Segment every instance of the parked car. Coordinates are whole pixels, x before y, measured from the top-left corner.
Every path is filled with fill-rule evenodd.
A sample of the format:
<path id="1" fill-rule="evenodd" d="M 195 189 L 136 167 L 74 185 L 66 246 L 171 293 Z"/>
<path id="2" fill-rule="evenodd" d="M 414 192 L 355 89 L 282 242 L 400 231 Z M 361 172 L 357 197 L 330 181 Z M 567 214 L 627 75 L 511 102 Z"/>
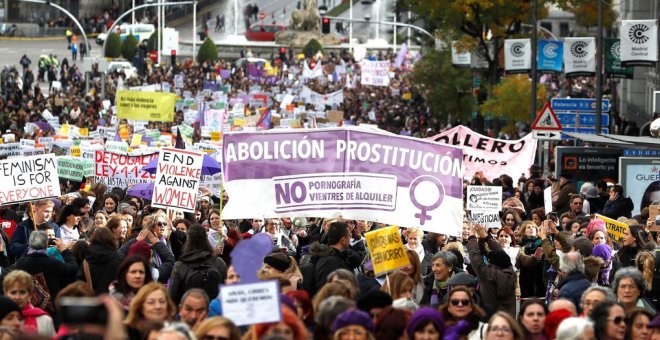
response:
<path id="1" fill-rule="evenodd" d="M 138 43 L 141 43 L 149 38 L 155 31 L 154 25 L 150 24 L 123 24 L 115 27 L 116 33 L 120 33 L 120 40 L 123 41 L 131 33 L 138 41 Z M 102 46 L 107 37 L 107 33 L 102 33 L 97 36 L 96 43 Z"/>
<path id="2" fill-rule="evenodd" d="M 255 24 L 249 28 L 249 30 L 245 32 L 246 39 L 253 41 L 275 41 L 275 33 L 286 30 L 286 26 L 277 24 Z"/>

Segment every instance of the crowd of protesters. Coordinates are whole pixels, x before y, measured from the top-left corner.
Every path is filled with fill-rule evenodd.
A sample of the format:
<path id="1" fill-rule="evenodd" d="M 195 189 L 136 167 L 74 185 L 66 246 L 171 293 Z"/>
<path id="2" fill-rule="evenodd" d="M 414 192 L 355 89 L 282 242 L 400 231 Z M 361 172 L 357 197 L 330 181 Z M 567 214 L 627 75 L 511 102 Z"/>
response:
<path id="1" fill-rule="evenodd" d="M 410 265 L 385 275 L 376 275 L 363 234 L 385 226 L 370 221 L 294 217 L 221 220 L 221 209 L 231 197 L 215 194 L 205 188 L 194 213 L 170 215 L 138 197 L 127 195 L 125 188 L 108 188 L 102 183 L 67 183 L 61 198 L 1 207 L 0 263 L 4 296 L 0 298 L 0 328 L 3 338 L 96 336 L 117 339 L 406 339 L 656 339 L 660 337 L 660 317 L 655 316 L 660 304 L 660 272 L 656 274 L 656 232 L 648 230 L 649 206 L 660 200 L 656 192 L 640 208 L 640 215 L 632 216 L 633 204 L 621 186 L 594 178 L 592 182 L 577 183 L 567 174 L 541 179 L 539 166 L 532 165 L 529 178 L 516 187 L 512 177 L 486 178 L 479 172 L 465 184 L 503 187 L 503 207 L 500 226 L 488 228 L 465 219 L 461 236 L 442 235 L 442 225 L 435 225 L 437 234 L 403 226 L 400 230 Z M 167 82 L 175 89 L 175 76 L 184 75 L 181 91 L 195 96 L 204 90 L 204 80 L 230 71 L 223 84 L 231 85 L 229 99 L 258 85 L 267 94 L 301 86 L 300 73 L 304 59 L 273 60 L 273 66 L 281 69 L 275 85 L 257 84 L 248 78 L 246 67 L 226 61 L 198 65 L 189 60 L 175 66 L 141 66 L 134 78 L 120 72 L 105 74 L 94 68 L 88 92 L 78 64 L 49 59 L 48 81 L 60 83 L 43 94 L 29 66 L 3 69 L 0 80 L 3 129 L 27 139 L 56 134 L 54 129 L 23 130 L 27 122 L 45 122 L 45 111 L 66 123 L 91 129 L 112 124 L 113 111 L 103 105 L 118 89 Z M 345 72 L 335 80 L 323 77 L 305 82 L 310 89 L 325 94 L 344 88 L 344 102 L 331 109 L 342 110 L 346 122 L 374 122 L 390 132 L 424 138 L 443 130 L 443 124 L 431 116 L 423 98 L 411 82 L 409 68 L 396 69 L 390 87 L 369 87 L 358 84 L 359 66 L 348 53 L 323 57 L 324 65 L 342 66 Z M 278 281 L 281 291 L 280 322 L 238 327 L 223 315 L 217 286 L 241 283 L 230 251 L 260 232 L 273 238 L 273 251 L 262 259 L 258 278 Z M 67 297 L 92 297 L 97 296 L 107 312 L 104 329 L 79 327 L 64 313 Z M 596 213 L 625 222 L 629 227 L 621 241 L 613 240 Z M 178 111 L 173 122 L 151 122 L 148 127 L 165 131 L 184 122 L 184 112 Z M 552 187 L 552 215 L 545 211 L 543 189 Z M 394 60 L 395 55 L 385 53 L 375 58 Z M 277 111 L 280 103 L 274 100 L 269 108 Z M 196 127 L 195 142 L 202 137 Z"/>

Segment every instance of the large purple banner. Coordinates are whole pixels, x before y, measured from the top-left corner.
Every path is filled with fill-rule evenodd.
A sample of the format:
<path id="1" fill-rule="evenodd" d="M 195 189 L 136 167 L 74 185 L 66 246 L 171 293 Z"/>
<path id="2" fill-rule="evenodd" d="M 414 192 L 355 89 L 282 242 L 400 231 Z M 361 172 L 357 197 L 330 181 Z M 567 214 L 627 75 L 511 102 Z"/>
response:
<path id="1" fill-rule="evenodd" d="M 462 222 L 462 203 L 463 153 L 461 148 L 440 144 L 430 141 L 355 129 L 318 129 L 320 130 L 248 133 L 231 133 L 223 136 L 223 170 L 226 189 L 230 199 L 223 211 L 224 219 L 284 216 L 341 217 L 368 220 L 409 227 L 418 226 L 425 230 L 458 236 Z"/>

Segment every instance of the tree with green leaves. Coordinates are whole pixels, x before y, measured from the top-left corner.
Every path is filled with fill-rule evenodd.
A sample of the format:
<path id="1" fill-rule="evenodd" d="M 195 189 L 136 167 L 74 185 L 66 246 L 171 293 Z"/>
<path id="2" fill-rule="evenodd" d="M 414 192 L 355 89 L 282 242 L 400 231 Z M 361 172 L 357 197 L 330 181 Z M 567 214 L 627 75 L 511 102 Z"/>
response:
<path id="1" fill-rule="evenodd" d="M 214 62 L 219 59 L 217 46 L 215 44 L 211 39 L 207 37 L 204 42 L 199 49 L 197 57 L 198 63 L 202 64 L 206 61 L 210 62 Z"/>
<path id="2" fill-rule="evenodd" d="M 105 57 L 116 58 L 121 57 L 121 48 L 122 46 L 119 35 L 114 32 L 112 32 L 107 35 L 107 40 L 105 44 L 105 49 L 104 53 Z"/>
<path id="3" fill-rule="evenodd" d="M 587 29 L 597 27 L 598 23 L 598 1 L 602 1 L 603 7 L 603 26 L 608 29 L 612 27 L 613 23 L 617 20 L 617 14 L 613 8 L 612 2 L 601 0 L 596 1 L 590 0 L 558 0 L 557 3 L 558 7 L 565 11 L 574 13 L 576 25 Z"/>
<path id="4" fill-rule="evenodd" d="M 158 37 L 159 31 L 155 30 L 148 39 L 147 42 L 147 50 L 150 51 L 154 51 L 158 49 Z M 162 45 L 162 35 L 160 39 L 161 41 L 161 47 Z"/>
<path id="5" fill-rule="evenodd" d="M 469 120 L 474 104 L 474 99 L 472 96 L 472 76 L 470 70 L 466 68 L 456 68 L 452 66 L 451 57 L 451 53 L 448 51 L 439 52 L 434 50 L 425 53 L 420 61 L 415 66 L 413 76 L 413 83 L 418 85 L 422 94 L 432 111 L 434 116 L 444 121 L 451 115 L 452 120 L 459 119 L 463 121 Z"/>
<path id="6" fill-rule="evenodd" d="M 492 86 L 491 95 L 480 107 L 483 113 L 490 113 L 496 118 L 502 118 L 511 123 L 518 121 L 530 121 L 531 93 L 531 81 L 528 75 L 524 74 L 517 75 L 510 75 L 503 78 L 499 84 Z M 546 100 L 547 92 L 545 86 L 537 83 L 537 112 L 541 109 Z"/>
<path id="7" fill-rule="evenodd" d="M 309 58 L 313 57 L 316 53 L 320 51 L 322 53 L 324 52 L 323 48 L 319 41 L 315 39 L 310 39 L 310 41 L 303 47 L 302 51 L 305 56 Z"/>
<path id="8" fill-rule="evenodd" d="M 137 53 L 138 47 L 137 45 L 138 43 L 137 39 L 131 34 L 130 33 L 122 43 L 121 48 L 121 54 L 123 58 L 130 61 L 135 55 Z"/>

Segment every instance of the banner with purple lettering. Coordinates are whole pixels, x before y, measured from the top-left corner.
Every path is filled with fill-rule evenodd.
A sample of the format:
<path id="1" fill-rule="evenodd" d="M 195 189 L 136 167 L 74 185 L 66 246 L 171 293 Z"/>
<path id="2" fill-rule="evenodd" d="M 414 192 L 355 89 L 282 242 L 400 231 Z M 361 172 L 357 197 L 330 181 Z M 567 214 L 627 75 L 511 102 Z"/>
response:
<path id="1" fill-rule="evenodd" d="M 277 130 L 257 133 L 236 132 L 223 135 L 223 161 L 224 187 L 230 198 L 222 213 L 222 219 L 233 219 L 280 216 L 333 217 L 366 220 L 409 227 L 417 226 L 425 230 L 451 235 L 460 235 L 463 215 L 463 152 L 461 148 L 449 145 L 442 145 L 431 141 L 356 129 L 338 128 L 298 132 Z"/>
<path id="2" fill-rule="evenodd" d="M 519 178 L 521 174 L 529 175 L 528 170 L 533 163 L 536 151 L 536 143 L 531 133 L 519 140 L 502 140 L 482 135 L 464 126 L 458 126 L 428 138 L 435 141 L 446 144 L 463 146 L 464 152 L 465 175 L 469 178 L 480 170 L 489 181 L 506 173 L 514 179 Z"/>

